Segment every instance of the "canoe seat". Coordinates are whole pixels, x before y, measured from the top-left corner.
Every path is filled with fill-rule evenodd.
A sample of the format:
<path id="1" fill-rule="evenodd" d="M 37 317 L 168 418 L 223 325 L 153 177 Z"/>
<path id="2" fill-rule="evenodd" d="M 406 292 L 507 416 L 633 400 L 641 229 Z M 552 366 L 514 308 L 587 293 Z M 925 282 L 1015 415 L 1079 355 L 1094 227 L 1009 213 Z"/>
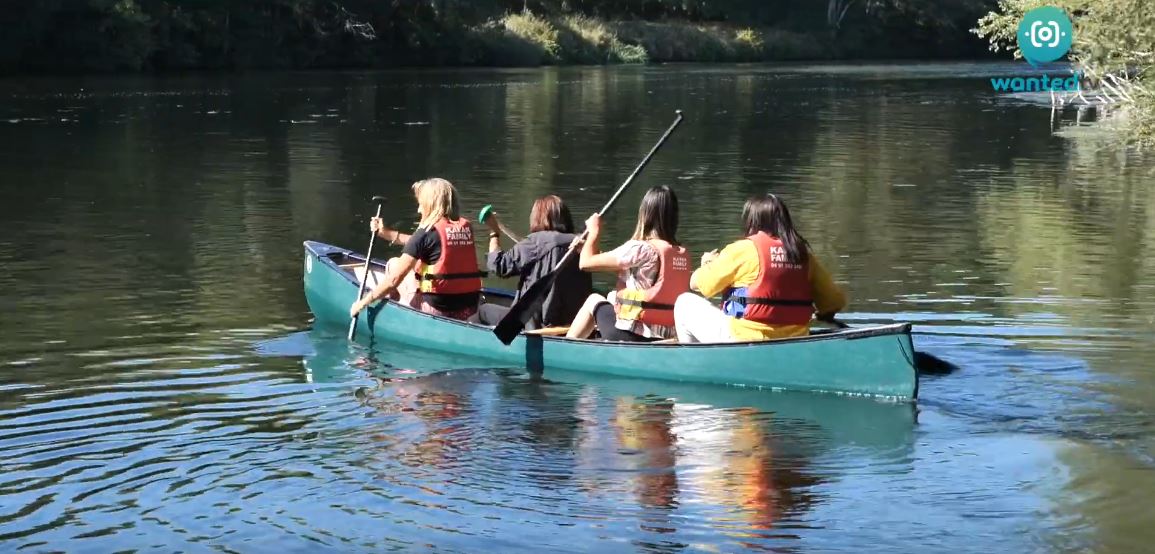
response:
<path id="1" fill-rule="evenodd" d="M 370 275 L 366 283 L 366 289 L 370 290 L 386 279 L 386 271 L 382 268 L 370 267 Z M 344 264 L 339 267 L 353 272 L 358 284 L 364 274 L 364 265 L 360 263 L 355 264 Z"/>
<path id="2" fill-rule="evenodd" d="M 564 336 L 569 330 L 570 326 L 562 326 L 558 327 L 551 327 L 533 330 L 529 330 L 525 331 L 525 334 L 548 336 Z"/>

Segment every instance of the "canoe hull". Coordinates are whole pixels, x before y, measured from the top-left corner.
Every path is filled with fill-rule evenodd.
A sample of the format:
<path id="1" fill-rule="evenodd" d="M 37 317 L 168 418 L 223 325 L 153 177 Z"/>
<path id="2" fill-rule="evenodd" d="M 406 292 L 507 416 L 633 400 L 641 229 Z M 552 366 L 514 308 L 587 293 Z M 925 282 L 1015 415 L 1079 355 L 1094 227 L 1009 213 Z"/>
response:
<path id="1" fill-rule="evenodd" d="M 577 341 L 551 337 L 519 336 L 511 345 L 502 345 L 489 328 L 425 314 L 393 302 L 382 302 L 371 308 L 358 321 L 358 342 L 396 343 L 484 359 L 499 365 L 541 370 L 549 368 L 598 373 L 633 378 L 649 378 L 689 382 L 878 396 L 911 401 L 917 396 L 918 376 L 912 364 L 913 348 L 907 323 L 795 339 L 731 344 L 653 345 L 596 341 Z M 348 308 L 356 297 L 358 285 L 350 273 L 341 269 L 339 262 L 357 258 L 352 252 L 321 243 L 306 242 L 304 285 L 307 300 L 319 326 L 348 326 Z"/>

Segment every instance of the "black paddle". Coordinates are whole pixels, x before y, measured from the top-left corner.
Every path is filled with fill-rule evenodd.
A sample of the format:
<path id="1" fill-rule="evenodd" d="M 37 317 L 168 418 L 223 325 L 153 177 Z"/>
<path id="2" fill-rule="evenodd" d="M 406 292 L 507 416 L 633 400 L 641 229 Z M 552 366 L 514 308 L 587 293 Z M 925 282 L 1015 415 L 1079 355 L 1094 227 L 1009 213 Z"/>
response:
<path id="1" fill-rule="evenodd" d="M 361 280 L 357 297 L 357 301 L 360 301 L 363 295 L 369 273 L 371 256 L 377 232 L 372 232 L 364 265 L 364 271 Z M 348 331 L 348 340 L 352 341 L 355 337 L 357 320 L 357 316 L 352 316 Z M 374 196 L 371 201 L 377 204 L 377 208 L 375 217 L 380 218 L 383 203 L 386 199 L 382 196 Z"/>
<path id="2" fill-rule="evenodd" d="M 509 311 L 494 328 L 494 333 L 503 344 L 509 345 L 523 329 L 526 324 L 541 305 L 553 285 L 559 270 L 572 260 L 576 249 L 572 246 L 550 272 L 531 285 L 511 307 Z M 646 156 L 598 213 L 604 215 L 638 175 L 681 122 L 683 118 L 681 110 L 676 110 L 676 117 L 674 121 Z M 580 236 L 583 240 L 588 234 L 588 229 Z"/>
<path id="3" fill-rule="evenodd" d="M 930 354 L 923 352 L 915 351 L 913 360 L 916 371 L 921 374 L 937 375 L 948 374 L 958 369 L 956 365 Z M 821 318 L 820 320 L 831 324 L 841 329 L 849 328 L 849 325 L 832 317 L 830 318 Z"/>

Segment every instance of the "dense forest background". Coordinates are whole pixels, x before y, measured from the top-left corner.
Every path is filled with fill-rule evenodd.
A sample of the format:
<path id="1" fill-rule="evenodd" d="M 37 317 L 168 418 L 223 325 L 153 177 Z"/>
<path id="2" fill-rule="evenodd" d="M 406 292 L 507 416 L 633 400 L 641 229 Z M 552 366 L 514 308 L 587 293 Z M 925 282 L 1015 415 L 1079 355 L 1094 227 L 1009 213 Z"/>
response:
<path id="1" fill-rule="evenodd" d="M 374 67 L 409 65 L 520 65 L 670 61 L 741 61 L 843 58 L 973 57 L 987 54 L 986 43 L 968 31 L 995 3 L 989 0 L 36 0 L 11 3 L 0 13 L 0 73 L 95 71 L 156 71 L 198 69 Z"/>

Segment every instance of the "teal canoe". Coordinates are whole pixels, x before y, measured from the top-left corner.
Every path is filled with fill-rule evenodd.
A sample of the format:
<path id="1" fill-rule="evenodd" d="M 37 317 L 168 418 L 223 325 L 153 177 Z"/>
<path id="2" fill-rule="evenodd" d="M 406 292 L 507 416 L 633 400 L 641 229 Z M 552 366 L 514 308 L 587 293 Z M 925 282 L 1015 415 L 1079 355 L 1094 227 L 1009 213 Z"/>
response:
<path id="1" fill-rule="evenodd" d="M 917 398 L 918 375 L 912 363 L 914 351 L 908 323 L 855 328 L 790 339 L 722 344 L 643 344 L 522 335 L 507 347 L 494 336 L 491 328 L 426 314 L 394 302 L 381 302 L 367 310 L 358 321 L 357 340 L 372 343 L 375 348 L 387 349 L 389 342 L 486 360 L 496 367 L 518 367 L 535 371 L 566 370 L 627 377 L 760 388 L 875 396 L 905 401 Z M 357 272 L 366 258 L 348 250 L 317 242 L 305 241 L 304 290 L 318 326 L 348 326 L 348 310 L 358 294 Z M 372 271 L 381 271 L 384 263 L 372 260 Z M 502 293 L 486 291 L 496 297 Z"/>

